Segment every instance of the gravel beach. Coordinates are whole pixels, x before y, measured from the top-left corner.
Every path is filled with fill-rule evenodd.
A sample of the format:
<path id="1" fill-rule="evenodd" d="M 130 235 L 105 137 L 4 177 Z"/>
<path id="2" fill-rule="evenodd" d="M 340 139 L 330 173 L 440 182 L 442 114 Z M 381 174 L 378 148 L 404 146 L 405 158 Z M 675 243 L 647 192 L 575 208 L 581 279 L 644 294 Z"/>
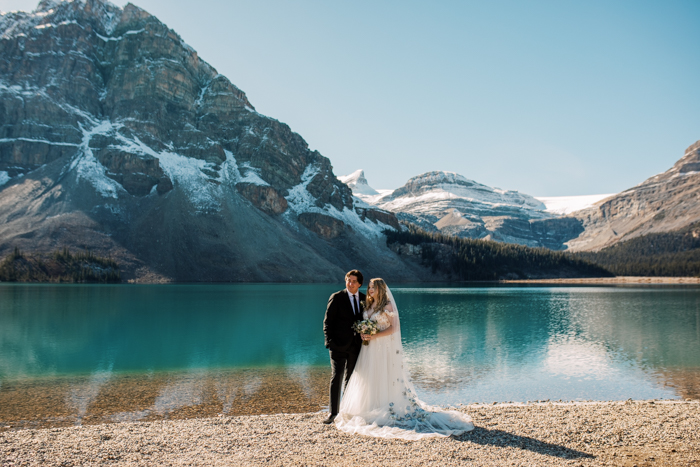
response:
<path id="1" fill-rule="evenodd" d="M 0 428 L 0 466 L 150 465 L 353 466 L 359 465 L 408 466 L 428 465 L 521 466 L 594 466 L 603 465 L 626 466 L 700 466 L 700 401 L 629 401 L 624 402 L 558 403 L 545 402 L 522 404 L 474 405 L 457 407 L 472 417 L 476 426 L 475 430 L 456 438 L 429 439 L 413 442 L 352 436 L 322 424 L 323 413 L 234 416 L 105 424 L 37 429 Z"/>

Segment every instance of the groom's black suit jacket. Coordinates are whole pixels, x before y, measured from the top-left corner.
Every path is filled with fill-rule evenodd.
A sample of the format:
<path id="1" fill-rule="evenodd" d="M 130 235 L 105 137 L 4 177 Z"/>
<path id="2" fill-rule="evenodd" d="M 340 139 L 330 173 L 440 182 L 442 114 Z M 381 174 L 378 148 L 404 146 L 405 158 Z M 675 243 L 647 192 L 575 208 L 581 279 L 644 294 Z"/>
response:
<path id="1" fill-rule="evenodd" d="M 360 315 L 355 317 L 350 296 L 345 289 L 331 295 L 329 299 L 323 325 L 325 340 L 325 347 L 333 351 L 354 352 L 358 353 L 362 344 L 360 335 L 353 332 L 352 325 L 357 321 L 362 320 L 362 305 L 358 303 Z M 358 295 L 361 302 L 365 301 L 366 295 L 360 292 Z"/>

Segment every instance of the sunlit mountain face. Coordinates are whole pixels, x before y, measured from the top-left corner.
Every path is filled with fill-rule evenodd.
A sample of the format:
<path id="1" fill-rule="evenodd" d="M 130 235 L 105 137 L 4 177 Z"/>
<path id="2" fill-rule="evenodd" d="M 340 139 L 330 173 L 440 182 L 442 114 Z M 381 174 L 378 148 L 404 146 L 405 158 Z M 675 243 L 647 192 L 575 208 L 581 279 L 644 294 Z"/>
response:
<path id="1" fill-rule="evenodd" d="M 356 201 L 394 213 L 399 219 L 416 224 L 425 230 L 443 233 L 460 237 L 491 240 L 508 243 L 514 243 L 534 247 L 545 247 L 556 250 L 564 249 L 566 241 L 577 236 L 582 230 L 580 221 L 549 210 L 543 202 L 532 196 L 515 191 L 491 187 L 477 182 L 455 173 L 439 171 L 429 172 L 409 179 L 405 185 L 395 190 L 376 190 L 369 185 L 363 171 L 359 170 L 350 175 L 339 178 L 353 190 Z"/>
<path id="2" fill-rule="evenodd" d="M 141 281 L 333 281 L 354 267 L 369 266 L 368 257 L 376 257 L 376 272 L 396 279 L 419 280 L 425 272 L 404 263 L 379 240 L 384 230 L 399 227 L 395 215 L 370 207 L 355 207 L 351 190 L 334 176 L 330 162 L 283 123 L 258 113 L 243 91 L 203 60 L 180 36 L 150 14 L 131 3 L 122 8 L 102 0 L 70 1 L 42 1 L 34 12 L 12 12 L 0 16 L 0 168 L 0 254 L 17 247 L 25 251 L 51 253 L 58 248 L 87 249 L 119 261 L 123 279 Z"/>

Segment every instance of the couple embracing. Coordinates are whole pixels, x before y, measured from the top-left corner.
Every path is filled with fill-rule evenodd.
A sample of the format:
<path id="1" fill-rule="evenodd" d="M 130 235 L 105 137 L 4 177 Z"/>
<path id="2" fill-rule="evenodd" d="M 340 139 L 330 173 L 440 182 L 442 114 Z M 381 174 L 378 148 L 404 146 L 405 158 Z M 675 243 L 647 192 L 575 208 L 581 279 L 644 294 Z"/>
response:
<path id="1" fill-rule="evenodd" d="M 474 428 L 470 418 L 464 414 L 428 406 L 417 398 L 405 364 L 400 328 L 399 311 L 393 296 L 383 279 L 377 278 L 369 280 L 367 295 L 359 292 L 364 280 L 360 270 L 351 270 L 345 276 L 346 288 L 330 296 L 324 320 L 325 347 L 329 349 L 332 371 L 330 387 L 330 416 L 323 422 L 329 424 L 334 423 L 337 428 L 346 432 L 386 438 L 398 438 L 413 440 L 429 437 L 459 435 Z M 354 331 L 354 324 L 364 320 L 372 321 L 378 331 L 373 334 L 359 334 Z M 341 401 L 341 387 L 345 388 Z"/>

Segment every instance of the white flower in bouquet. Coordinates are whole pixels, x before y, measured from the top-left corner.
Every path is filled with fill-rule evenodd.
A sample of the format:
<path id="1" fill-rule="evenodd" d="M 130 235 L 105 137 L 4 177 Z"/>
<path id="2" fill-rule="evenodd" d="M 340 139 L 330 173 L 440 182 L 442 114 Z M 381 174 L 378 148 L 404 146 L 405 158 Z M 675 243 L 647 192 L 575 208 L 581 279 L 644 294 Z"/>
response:
<path id="1" fill-rule="evenodd" d="M 360 334 L 373 335 L 377 333 L 378 331 L 377 323 L 369 319 L 361 321 L 358 321 L 353 324 L 354 331 Z M 362 345 L 368 345 L 369 341 L 363 340 Z"/>

